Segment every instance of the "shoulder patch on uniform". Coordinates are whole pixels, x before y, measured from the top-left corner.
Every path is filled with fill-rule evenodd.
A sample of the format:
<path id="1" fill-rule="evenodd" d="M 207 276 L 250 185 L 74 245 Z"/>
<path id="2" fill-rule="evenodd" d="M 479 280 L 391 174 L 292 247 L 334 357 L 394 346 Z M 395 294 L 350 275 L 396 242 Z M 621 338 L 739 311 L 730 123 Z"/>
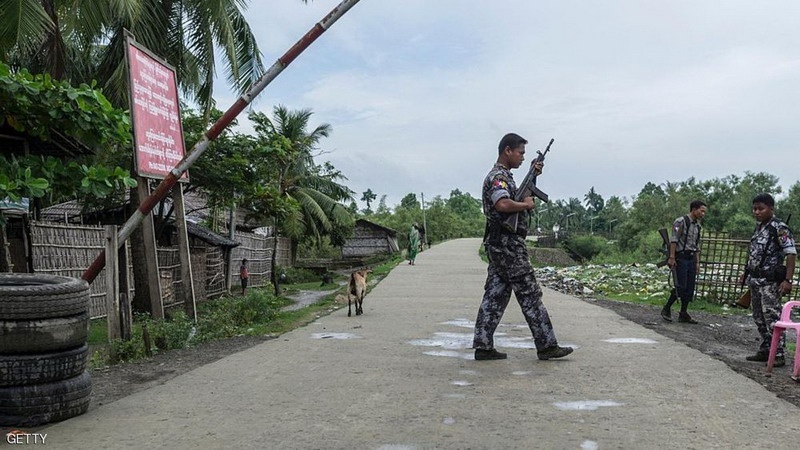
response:
<path id="1" fill-rule="evenodd" d="M 502 189 L 506 189 L 507 185 L 508 184 L 504 181 L 497 179 L 496 178 L 493 182 L 493 187 Z"/>
<path id="2" fill-rule="evenodd" d="M 787 244 L 790 238 L 789 235 L 789 231 L 785 228 L 781 228 L 783 229 L 778 230 L 778 237 L 782 244 Z"/>

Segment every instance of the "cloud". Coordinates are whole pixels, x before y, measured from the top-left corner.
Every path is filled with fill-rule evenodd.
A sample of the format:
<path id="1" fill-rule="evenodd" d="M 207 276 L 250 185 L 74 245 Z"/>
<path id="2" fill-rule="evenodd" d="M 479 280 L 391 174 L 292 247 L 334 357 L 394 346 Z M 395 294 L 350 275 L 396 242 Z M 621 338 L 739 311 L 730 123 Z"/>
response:
<path id="1" fill-rule="evenodd" d="M 556 140 L 541 182 L 552 198 L 582 197 L 592 186 L 603 196 L 634 196 L 646 182 L 681 181 L 692 176 L 705 179 L 762 170 L 778 175 L 787 187 L 798 180 L 787 161 L 800 137 L 795 122 L 798 116 L 800 71 L 800 33 L 792 20 L 800 11 L 800 2 L 771 2 L 754 9 L 751 2 L 732 0 L 723 5 L 692 1 L 650 2 L 621 1 L 557 2 L 450 0 L 383 0 L 358 3 L 264 92 L 254 107 L 267 113 L 278 102 L 292 108 L 312 108 L 315 120 L 332 124 L 334 134 L 323 142 L 325 157 L 346 174 L 357 197 L 368 188 L 380 195 L 387 194 L 391 206 L 409 192 L 446 196 L 455 187 L 478 196 L 482 179 L 495 160 L 497 140 L 507 131 L 516 131 L 530 140 L 529 149 L 541 149 L 552 136 Z M 338 2 L 317 0 L 305 5 L 295 0 L 280 0 L 264 11 L 247 13 L 267 61 L 274 60 Z M 220 106 L 234 97 L 220 92 Z"/>

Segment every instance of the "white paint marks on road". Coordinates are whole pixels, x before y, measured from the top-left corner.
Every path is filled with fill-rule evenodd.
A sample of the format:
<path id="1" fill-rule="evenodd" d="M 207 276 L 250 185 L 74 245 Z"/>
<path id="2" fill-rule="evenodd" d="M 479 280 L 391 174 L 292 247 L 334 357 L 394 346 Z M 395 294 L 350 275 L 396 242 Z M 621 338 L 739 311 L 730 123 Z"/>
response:
<path id="1" fill-rule="evenodd" d="M 464 318 L 457 318 L 455 319 L 439 323 L 442 325 L 449 325 L 464 328 L 474 329 L 475 325 L 475 321 Z M 507 324 L 501 323 L 499 327 L 519 329 L 528 329 L 528 326 L 525 324 Z M 469 306 L 469 308 L 474 308 L 474 306 Z"/>
<path id="2" fill-rule="evenodd" d="M 459 318 L 452 320 L 439 323 L 442 325 L 450 325 L 465 328 L 474 328 L 474 321 L 471 321 L 465 318 Z"/>
<path id="3" fill-rule="evenodd" d="M 447 425 L 451 425 L 456 423 L 455 419 L 451 417 L 448 417 L 443 420 L 443 424 Z"/>
<path id="4" fill-rule="evenodd" d="M 604 342 L 626 344 L 657 344 L 658 342 L 654 340 L 650 339 L 642 338 L 613 338 L 604 340 Z"/>
<path id="5" fill-rule="evenodd" d="M 357 339 L 361 339 L 362 337 L 355 334 L 349 333 L 314 333 L 310 336 L 314 339 L 331 339 L 340 340 Z"/>
<path id="6" fill-rule="evenodd" d="M 418 339 L 407 342 L 413 346 L 434 347 L 439 347 L 449 350 L 458 350 L 472 348 L 473 339 L 474 337 L 472 333 L 459 333 L 435 332 L 434 338 L 426 339 Z M 535 345 L 530 337 L 509 337 L 504 333 L 495 333 L 495 346 L 507 348 L 535 348 Z M 452 355 L 440 355 L 443 356 L 454 356 Z"/>
<path id="7" fill-rule="evenodd" d="M 529 329 L 529 326 L 525 324 L 506 324 L 502 323 L 498 325 L 500 326 L 498 327 L 505 328 L 524 329 Z"/>
<path id="8" fill-rule="evenodd" d="M 467 386 L 471 386 L 474 384 L 470 382 L 465 380 L 457 380 L 450 383 L 452 384 L 452 385 L 464 387 Z"/>
<path id="9" fill-rule="evenodd" d="M 598 409 L 601 407 L 606 407 L 621 406 L 623 404 L 608 400 L 593 401 L 586 400 L 582 401 L 566 402 L 556 402 L 552 405 L 561 410 L 570 410 L 593 411 Z"/>
<path id="10" fill-rule="evenodd" d="M 435 333 L 435 338 L 429 339 L 420 339 L 409 341 L 410 345 L 432 347 L 440 347 L 452 350 L 463 349 L 471 347 L 473 338 L 472 334 L 458 333 Z"/>
<path id="11" fill-rule="evenodd" d="M 435 350 L 433 351 L 429 351 L 423 352 L 423 354 L 431 356 L 450 357 L 454 358 L 458 358 L 468 360 L 473 360 L 474 358 L 473 354 L 469 353 L 465 353 L 451 350 Z"/>
<path id="12" fill-rule="evenodd" d="M 516 371 L 512 372 L 512 375 L 521 376 L 526 376 L 532 374 L 532 372 L 530 371 Z"/>
<path id="13" fill-rule="evenodd" d="M 597 442 L 589 440 L 585 440 L 581 445 L 581 449 L 584 450 L 598 450 L 599 446 Z"/>
<path id="14" fill-rule="evenodd" d="M 502 338 L 502 337 L 495 340 L 495 344 L 497 347 L 510 348 L 525 348 L 532 349 L 536 347 L 531 337 L 526 337 L 525 338 L 519 337 L 513 337 Z"/>
<path id="15" fill-rule="evenodd" d="M 450 394 L 445 394 L 444 397 L 449 398 L 459 399 L 463 399 L 467 397 L 466 396 L 465 394 L 453 393 L 448 393 Z"/>

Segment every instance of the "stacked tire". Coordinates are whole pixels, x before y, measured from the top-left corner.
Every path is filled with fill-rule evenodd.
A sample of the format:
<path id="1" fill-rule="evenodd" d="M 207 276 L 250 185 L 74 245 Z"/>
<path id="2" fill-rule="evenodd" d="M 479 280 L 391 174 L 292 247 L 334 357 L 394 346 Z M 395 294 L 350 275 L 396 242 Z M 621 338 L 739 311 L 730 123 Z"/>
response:
<path id="1" fill-rule="evenodd" d="M 85 413 L 90 405 L 91 379 L 86 369 L 89 353 L 87 343 L 89 320 L 89 285 L 83 280 L 67 277 L 38 274 L 0 274 L 0 426 L 34 426 L 63 420 Z"/>

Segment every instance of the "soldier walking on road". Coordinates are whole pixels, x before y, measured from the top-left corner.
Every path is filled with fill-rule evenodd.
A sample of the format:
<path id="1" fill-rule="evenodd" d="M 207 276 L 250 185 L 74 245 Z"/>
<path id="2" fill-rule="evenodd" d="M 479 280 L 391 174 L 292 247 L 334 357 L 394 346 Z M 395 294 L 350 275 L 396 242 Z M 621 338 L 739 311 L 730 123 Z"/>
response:
<path id="1" fill-rule="evenodd" d="M 699 269 L 700 242 L 701 226 L 700 221 L 706 214 L 707 206 L 702 200 L 695 200 L 690 203 L 690 213 L 674 220 L 671 234 L 667 264 L 673 273 L 674 289 L 660 314 L 664 320 L 671 322 L 671 307 L 679 297 L 681 301 L 681 307 L 678 319 L 679 322 L 695 324 L 699 323 L 688 315 L 688 306 L 694 297 L 696 279 Z"/>
<path id="2" fill-rule="evenodd" d="M 533 198 L 527 196 L 521 203 L 513 200 L 517 189 L 510 169 L 519 167 L 524 160 L 526 140 L 517 134 L 509 133 L 502 138 L 498 146 L 499 155 L 496 163 L 484 180 L 482 192 L 483 207 L 487 220 L 484 244 L 489 263 L 485 291 L 476 320 L 473 345 L 476 360 L 488 360 L 505 359 L 507 355 L 494 349 L 493 335 L 510 300 L 511 291 L 513 290 L 532 333 L 537 350 L 538 358 L 544 360 L 563 357 L 570 354 L 574 349 L 559 346 L 547 311 L 541 300 L 542 291 L 535 278 L 525 243 L 527 232 L 527 213 L 536 207 Z M 517 212 L 522 213 L 515 233 L 506 229 L 501 224 L 509 215 Z M 534 167 L 539 174 L 543 168 L 543 163 L 537 163 Z"/>
<path id="3" fill-rule="evenodd" d="M 771 195 L 762 193 L 753 198 L 753 214 L 757 222 L 751 241 L 748 260 L 745 271 L 740 280 L 742 284 L 747 283 L 751 293 L 752 316 L 761 338 L 759 350 L 753 355 L 746 357 L 748 361 L 767 362 L 769 354 L 774 324 L 779 320 L 782 308 L 780 297 L 791 292 L 797 252 L 792 234 L 787 225 L 773 216 L 774 199 Z M 782 333 L 777 351 L 774 365 L 780 367 L 785 365 L 785 333 Z"/>

